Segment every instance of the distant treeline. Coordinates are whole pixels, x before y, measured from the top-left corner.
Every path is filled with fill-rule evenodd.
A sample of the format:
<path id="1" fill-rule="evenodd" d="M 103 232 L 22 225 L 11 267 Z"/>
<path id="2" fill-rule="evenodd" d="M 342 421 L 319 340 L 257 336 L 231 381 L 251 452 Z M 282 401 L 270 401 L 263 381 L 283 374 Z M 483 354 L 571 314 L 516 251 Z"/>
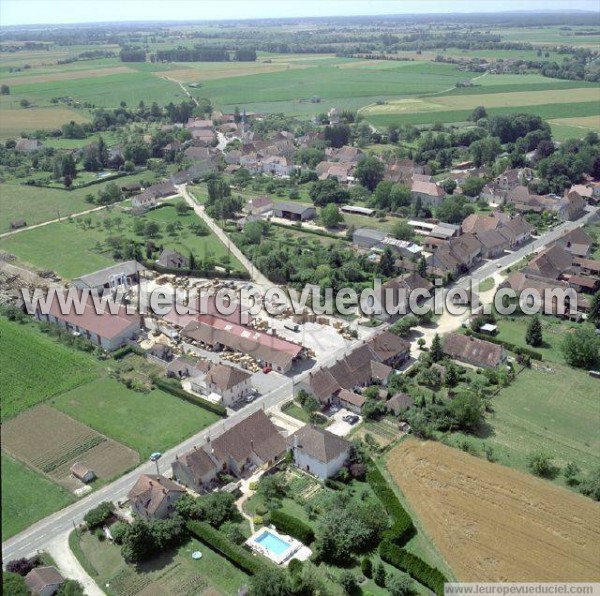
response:
<path id="1" fill-rule="evenodd" d="M 229 62 L 232 58 L 230 50 L 222 47 L 204 47 L 196 46 L 192 48 L 181 47 L 173 49 L 159 50 L 155 53 L 150 55 L 151 62 Z M 121 61 L 126 62 L 144 62 L 146 59 L 146 53 L 144 49 L 131 47 L 123 47 L 120 54 Z M 233 51 L 233 59 L 237 61 L 250 62 L 256 61 L 257 56 L 255 48 L 239 48 Z"/>

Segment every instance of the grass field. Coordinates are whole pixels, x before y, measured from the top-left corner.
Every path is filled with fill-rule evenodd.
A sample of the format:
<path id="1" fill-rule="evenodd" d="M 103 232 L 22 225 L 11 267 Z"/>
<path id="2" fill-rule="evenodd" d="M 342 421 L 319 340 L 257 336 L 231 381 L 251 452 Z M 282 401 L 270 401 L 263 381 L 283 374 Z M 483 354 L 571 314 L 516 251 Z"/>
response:
<path id="1" fill-rule="evenodd" d="M 166 393 L 156 389 L 147 394 L 134 392 L 112 378 L 103 378 L 82 386 L 76 390 L 64 393 L 50 402 L 53 406 L 101 433 L 136 450 L 144 460 L 154 451 L 164 451 L 217 421 L 218 416 Z"/>
<path id="2" fill-rule="evenodd" d="M 105 209 L 89 215 L 91 227 L 84 226 L 80 218 L 53 223 L 0 239 L 0 249 L 15 255 L 23 262 L 35 268 L 52 269 L 64 278 L 73 278 L 108 266 L 113 263 L 112 252 L 106 241 L 109 236 L 120 235 L 140 242 L 144 240 L 144 236 L 133 234 L 134 216 L 126 213 L 119 207 L 114 207 L 109 211 Z M 212 256 L 217 264 L 225 264 L 228 258 L 232 269 L 240 270 L 241 266 L 235 257 L 229 254 L 227 248 L 212 232 L 206 236 L 197 236 L 186 228 L 198 218 L 193 212 L 180 216 L 176 214 L 173 203 L 149 212 L 143 218 L 147 221 L 152 220 L 161 223 L 161 232 L 155 240 L 156 243 L 188 255 L 191 251 L 199 260 Z M 173 235 L 168 235 L 165 230 L 166 223 L 178 221 L 182 224 L 182 229 Z M 106 227 L 106 220 L 114 223 L 120 219 L 119 227 L 115 224 L 110 229 Z"/>
<path id="3" fill-rule="evenodd" d="M 86 533 L 79 537 L 74 535 L 70 536 L 70 543 L 76 542 L 75 554 L 86 569 L 95 571 L 94 578 L 108 595 L 122 596 L 130 594 L 152 594 L 157 595 L 176 594 L 183 596 L 197 594 L 224 595 L 234 594 L 244 585 L 248 584 L 248 576 L 219 555 L 194 539 L 190 540 L 176 551 L 167 553 L 138 566 L 127 565 L 121 556 L 120 547 L 107 541 L 100 542 L 92 534 Z M 202 558 L 198 561 L 191 559 L 191 553 L 195 551 L 202 551 Z"/>
<path id="4" fill-rule="evenodd" d="M 3 421 L 48 398 L 87 383 L 99 374 L 99 363 L 91 356 L 62 345 L 42 333 L 34 325 L 21 325 L 0 317 L 0 358 L 2 362 L 0 369 L 0 384 L 2 388 L 2 417 Z"/>
<path id="5" fill-rule="evenodd" d="M 108 481 L 121 475 L 139 463 L 139 456 L 135 451 L 101 435 L 87 426 L 44 404 L 40 404 L 3 424 L 2 448 L 13 457 L 21 461 L 70 490 L 78 489 L 82 485 L 71 476 L 70 468 L 76 461 L 83 461 L 93 469 L 99 481 Z"/>
<path id="6" fill-rule="evenodd" d="M 47 479 L 30 470 L 25 466 L 2 453 L 1 459 L 2 471 L 2 537 L 3 541 L 23 530 L 33 523 L 73 502 L 74 498 L 65 490 Z"/>
<path id="7" fill-rule="evenodd" d="M 27 133 L 42 129 L 56 129 L 71 121 L 78 123 L 88 122 L 89 118 L 87 113 L 81 110 L 77 110 L 61 107 L 35 107 L 26 109 L 20 108 L 18 102 L 14 102 L 14 107 L 3 102 L 2 108 L 0 111 L 0 139 L 12 138 L 16 138 L 20 137 L 22 132 Z"/>
<path id="8" fill-rule="evenodd" d="M 597 564 L 599 552 L 600 522 L 597 504 L 586 498 L 569 492 L 533 477 L 474 457 L 436 442 L 425 442 L 409 439 L 396 446 L 388 455 L 387 467 L 429 536 L 448 562 L 460 581 L 598 581 L 600 574 Z"/>
<path id="9" fill-rule="evenodd" d="M 25 185 L 14 180 L 9 182 L 0 184 L 0 233 L 7 232 L 12 221 L 23 218 L 30 226 L 92 209 L 94 205 L 86 202 L 85 197 L 89 194 L 95 195 L 112 181 L 100 182 L 81 188 L 77 188 L 73 190 L 41 188 Z M 118 184 L 124 184 L 128 182 L 138 182 L 142 179 L 152 181 L 156 178 L 153 174 L 147 171 L 118 178 L 112 182 Z M 94 139 L 88 139 L 88 143 Z"/>

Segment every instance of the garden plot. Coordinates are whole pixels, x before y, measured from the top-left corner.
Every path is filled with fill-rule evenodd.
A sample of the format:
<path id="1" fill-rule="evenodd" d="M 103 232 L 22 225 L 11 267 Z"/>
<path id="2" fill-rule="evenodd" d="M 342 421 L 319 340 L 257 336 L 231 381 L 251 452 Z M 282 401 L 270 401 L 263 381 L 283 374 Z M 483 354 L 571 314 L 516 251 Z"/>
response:
<path id="1" fill-rule="evenodd" d="M 62 413 L 46 405 L 40 405 L 21 414 L 3 425 L 2 440 L 2 449 L 15 458 L 21 461 L 65 487 L 71 490 L 81 485 L 71 477 L 70 468 L 75 461 L 83 461 L 94 470 L 99 480 L 108 480 L 118 476 L 139 463 L 139 457 L 136 452 L 110 439 Z"/>

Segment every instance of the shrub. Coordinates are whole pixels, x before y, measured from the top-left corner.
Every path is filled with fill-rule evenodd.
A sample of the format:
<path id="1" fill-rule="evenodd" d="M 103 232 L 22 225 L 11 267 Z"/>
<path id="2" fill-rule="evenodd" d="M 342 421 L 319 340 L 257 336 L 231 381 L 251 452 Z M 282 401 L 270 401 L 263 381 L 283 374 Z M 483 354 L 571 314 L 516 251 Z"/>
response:
<path id="1" fill-rule="evenodd" d="M 121 522 L 117 522 L 111 526 L 110 529 L 111 534 L 115 543 L 120 545 L 122 543 L 128 528 L 128 524 Z"/>
<path id="2" fill-rule="evenodd" d="M 267 568 L 266 564 L 241 547 L 230 542 L 222 533 L 205 523 L 197 521 L 190 521 L 186 523 L 190 532 L 203 543 L 220 554 L 241 570 L 251 575 L 253 575 Z"/>
<path id="3" fill-rule="evenodd" d="M 14 573 L 24 577 L 34 568 L 34 563 L 30 560 L 26 558 L 22 558 L 20 559 L 12 560 L 7 563 L 6 568 L 8 572 Z"/>
<path id="4" fill-rule="evenodd" d="M 535 360 L 542 361 L 543 357 L 541 353 L 531 349 L 515 345 L 509 342 L 498 339 L 498 338 L 479 333 L 471 330 L 470 335 L 479 339 L 487 341 L 504 347 L 508 350 L 517 354 L 526 355 Z"/>
<path id="5" fill-rule="evenodd" d="M 157 376 L 155 376 L 151 379 L 156 387 L 170 394 L 218 415 L 224 417 L 227 415 L 226 408 L 199 397 L 189 394 L 180 387 L 172 382 Z"/>
<path id="6" fill-rule="evenodd" d="M 310 545 L 314 539 L 314 533 L 311 527 L 297 518 L 281 511 L 282 510 L 275 510 L 271 512 L 270 521 L 278 530 L 295 538 L 306 545 Z"/>
<path id="7" fill-rule="evenodd" d="M 528 459 L 528 467 L 532 473 L 540 477 L 548 478 L 552 476 L 554 472 L 554 468 L 551 457 L 543 453 L 539 452 L 531 455 Z"/>
<path id="8" fill-rule="evenodd" d="M 364 557 L 361 562 L 361 570 L 364 576 L 368 578 L 371 578 L 373 573 L 373 567 L 371 559 L 367 557 Z"/>
<path id="9" fill-rule="evenodd" d="M 100 542 L 104 541 L 106 537 L 104 532 L 102 528 L 98 527 L 94 530 L 94 535 Z"/>
<path id="10" fill-rule="evenodd" d="M 391 565 L 407 573 L 416 580 L 433 591 L 439 596 L 444 595 L 444 584 L 446 580 L 445 576 L 436 568 L 432 567 L 416 556 L 388 541 L 384 540 L 380 545 L 379 550 L 382 560 Z"/>
<path id="11" fill-rule="evenodd" d="M 373 491 L 380 501 L 386 511 L 393 521 L 392 527 L 385 532 L 385 538 L 400 546 L 404 545 L 416 532 L 410 516 L 406 511 L 389 485 L 381 473 L 372 462 L 368 465 L 367 480 Z"/>
<path id="12" fill-rule="evenodd" d="M 104 501 L 96 507 L 87 512 L 84 517 L 84 520 L 90 530 L 92 530 L 104 524 L 113 514 L 113 503 Z"/>

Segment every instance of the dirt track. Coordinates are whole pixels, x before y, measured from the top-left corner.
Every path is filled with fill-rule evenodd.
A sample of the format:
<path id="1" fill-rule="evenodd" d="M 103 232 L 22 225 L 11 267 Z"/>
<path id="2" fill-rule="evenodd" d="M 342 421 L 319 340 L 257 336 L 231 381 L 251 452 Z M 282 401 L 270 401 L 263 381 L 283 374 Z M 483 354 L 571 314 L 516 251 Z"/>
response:
<path id="1" fill-rule="evenodd" d="M 412 511 L 420 518 L 425 530 L 447 561 L 460 581 L 600 581 L 600 504 L 536 478 L 478 458 L 436 442 L 424 442 L 411 439 L 403 442 L 390 452 L 387 461 L 388 469 L 406 497 Z"/>

